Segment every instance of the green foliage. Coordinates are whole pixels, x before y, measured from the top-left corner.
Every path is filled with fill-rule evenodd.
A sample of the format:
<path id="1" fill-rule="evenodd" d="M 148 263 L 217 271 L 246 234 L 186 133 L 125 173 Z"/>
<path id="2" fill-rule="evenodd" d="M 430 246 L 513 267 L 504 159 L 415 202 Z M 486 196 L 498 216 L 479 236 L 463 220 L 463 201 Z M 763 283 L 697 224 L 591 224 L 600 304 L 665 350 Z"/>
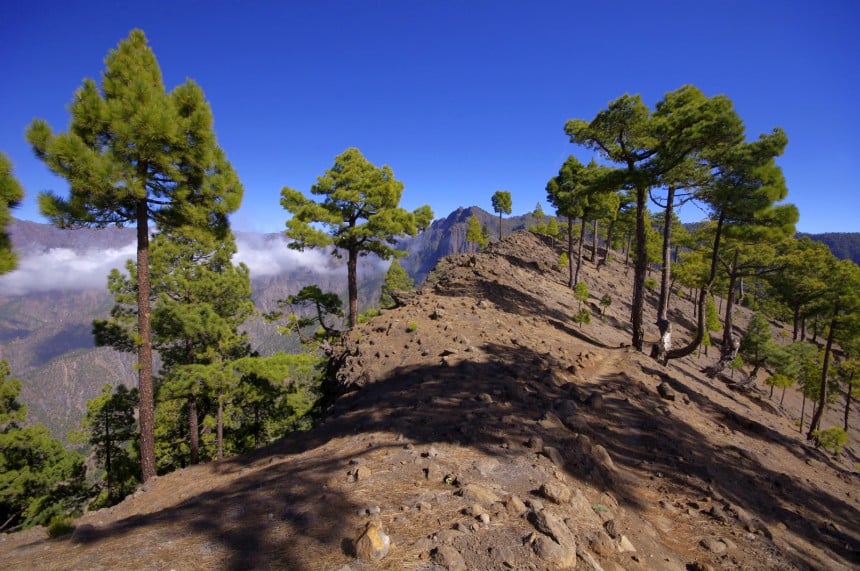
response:
<path id="1" fill-rule="evenodd" d="M 318 202 L 305 198 L 301 192 L 285 187 L 281 191 L 281 205 L 293 216 L 286 223 L 286 235 L 292 239 L 288 247 L 299 249 L 333 246 L 335 255 L 347 254 L 348 292 L 348 324 L 350 328 L 357 323 L 357 298 L 358 294 L 356 268 L 358 257 L 372 253 L 383 259 L 402 257 L 405 253 L 391 246 L 397 237 L 405 235 L 414 236 L 429 225 L 433 216 L 430 206 L 422 206 L 411 213 L 399 207 L 404 184 L 394 178 L 393 172 L 389 166 L 378 168 L 368 162 L 357 148 L 349 148 L 335 159 L 335 165 L 324 173 L 310 189 L 311 194 L 322 197 L 322 201 Z"/>
<path id="2" fill-rule="evenodd" d="M 84 478 L 85 472 L 83 458 L 78 454 L 67 451 L 59 441 L 53 438 L 47 428 L 40 424 L 21 427 L 26 420 L 26 409 L 16 401 L 20 385 L 17 380 L 7 378 L 9 371 L 6 361 L 0 361 L 0 531 L 48 524 L 54 517 L 79 513 L 86 493 Z"/>
<path id="3" fill-rule="evenodd" d="M 10 209 L 15 208 L 24 197 L 24 191 L 12 172 L 12 163 L 5 154 L 0 153 L 0 276 L 17 268 L 17 257 L 12 249 L 11 240 L 6 230 L 12 219 Z"/>
<path id="4" fill-rule="evenodd" d="M 418 324 L 415 322 L 410 322 L 407 326 L 406 331 L 410 333 L 415 332 L 418 328 Z"/>
<path id="5" fill-rule="evenodd" d="M 546 227 L 546 234 L 551 237 L 556 238 L 559 234 L 559 227 L 557 219 L 554 217 L 550 217 Z"/>
<path id="6" fill-rule="evenodd" d="M 589 291 L 587 285 L 582 280 L 575 285 L 574 290 L 574 297 L 579 303 L 579 308 L 581 312 L 582 307 L 582 303 L 588 300 L 589 295 Z"/>
<path id="7" fill-rule="evenodd" d="M 562 252 L 559 257 L 559 259 L 558 263 L 561 268 L 566 268 L 569 264 L 569 260 L 568 256 L 566 252 Z"/>
<path id="8" fill-rule="evenodd" d="M 847 443 L 847 432 L 841 428 L 836 427 L 832 427 L 824 430 L 817 430 L 812 432 L 813 438 L 818 444 L 826 449 L 831 451 L 835 454 L 840 454 L 843 446 Z"/>
<path id="9" fill-rule="evenodd" d="M 408 291 L 414 288 L 414 281 L 402 267 L 397 260 L 392 260 L 385 277 L 381 290 L 381 294 L 379 304 L 381 309 L 387 309 L 395 306 L 395 302 L 392 294 L 396 292 Z M 480 232 L 479 226 L 477 231 Z"/>
<path id="10" fill-rule="evenodd" d="M 360 324 L 369 322 L 371 319 L 377 316 L 382 312 L 377 308 L 368 308 L 367 310 L 358 315 L 358 323 Z"/>
<path id="11" fill-rule="evenodd" d="M 332 318 L 336 319 L 343 316 L 342 301 L 337 294 L 330 292 L 323 292 L 316 284 L 303 287 L 298 293 L 278 302 L 280 308 L 290 307 L 293 311 L 289 312 L 278 311 L 270 313 L 265 316 L 267 320 L 272 321 L 283 318 L 287 318 L 287 324 L 279 329 L 284 334 L 295 333 L 306 346 L 314 348 L 340 335 L 340 331 L 335 329 L 335 325 L 327 322 Z M 307 334 L 310 329 L 314 330 L 313 334 Z"/>
<path id="12" fill-rule="evenodd" d="M 721 327 L 716 305 L 713 295 L 708 295 L 705 302 L 705 319 L 706 331 L 718 331 Z"/>
<path id="13" fill-rule="evenodd" d="M 599 302 L 602 308 L 602 312 L 604 315 L 606 310 L 610 307 L 612 303 L 612 298 L 610 294 L 606 293 L 601 298 Z"/>
<path id="14" fill-rule="evenodd" d="M 477 217 L 473 214 L 469 219 L 467 223 L 467 228 L 466 239 L 467 243 L 475 244 L 479 250 L 484 248 L 488 243 L 484 236 L 480 222 Z"/>
<path id="15" fill-rule="evenodd" d="M 80 226 L 99 227 L 133 225 L 138 229 L 139 242 L 137 276 L 140 286 L 137 336 L 140 401 L 141 463 L 144 481 L 155 475 L 153 363 L 149 321 L 151 315 L 147 258 L 150 220 L 163 232 L 178 232 L 193 240 L 222 239 L 229 228 L 228 217 L 241 203 L 243 189 L 237 175 L 216 142 L 211 111 L 200 86 L 189 80 L 167 93 L 158 64 L 142 30 L 135 29 L 107 55 L 100 85 L 86 78 L 68 108 L 72 118 L 68 132 L 55 134 L 44 120 L 35 119 L 28 129 L 27 137 L 36 155 L 57 175 L 69 181 L 70 196 L 65 198 L 47 191 L 39 195 L 40 212 L 61 228 Z"/>
<path id="16" fill-rule="evenodd" d="M 501 214 L 511 214 L 512 208 L 512 201 L 511 192 L 499 190 L 494 193 L 491 199 L 491 201 L 494 212 Z"/>
<path id="17" fill-rule="evenodd" d="M 760 313 L 755 313 L 752 317 L 746 331 L 742 337 L 740 343 L 740 354 L 747 363 L 753 366 L 753 370 L 751 376 L 754 378 L 761 367 L 765 366 L 772 357 L 774 352 L 772 338 L 772 333 L 770 325 L 766 317 Z"/>
<path id="18" fill-rule="evenodd" d="M 115 391 L 111 385 L 107 384 L 103 387 L 101 395 L 87 402 L 87 412 L 82 423 L 87 441 L 92 447 L 96 464 L 104 469 L 104 496 L 97 499 L 92 508 L 106 507 L 116 504 L 132 491 L 139 480 L 138 458 L 133 443 L 138 435 L 138 431 L 135 413 L 139 401 L 137 389 L 128 389 L 122 385 L 117 386 Z"/>
<path id="19" fill-rule="evenodd" d="M 70 534 L 74 530 L 74 526 L 68 517 L 61 515 L 57 515 L 53 517 L 48 525 L 47 533 L 50 538 L 55 538 Z"/>
<path id="20" fill-rule="evenodd" d="M 644 281 L 644 288 L 650 291 L 655 291 L 657 288 L 658 284 L 655 278 L 646 278 Z"/>
<path id="21" fill-rule="evenodd" d="M 573 322 L 579 324 L 581 328 L 583 325 L 590 324 L 591 320 L 591 316 L 590 311 L 586 308 L 581 308 L 572 318 Z"/>
<path id="22" fill-rule="evenodd" d="M 511 214 L 512 208 L 512 200 L 511 193 L 508 191 L 497 190 L 491 198 L 491 201 L 494 212 L 499 213 L 499 238 L 501 241 L 502 235 L 502 214 Z"/>

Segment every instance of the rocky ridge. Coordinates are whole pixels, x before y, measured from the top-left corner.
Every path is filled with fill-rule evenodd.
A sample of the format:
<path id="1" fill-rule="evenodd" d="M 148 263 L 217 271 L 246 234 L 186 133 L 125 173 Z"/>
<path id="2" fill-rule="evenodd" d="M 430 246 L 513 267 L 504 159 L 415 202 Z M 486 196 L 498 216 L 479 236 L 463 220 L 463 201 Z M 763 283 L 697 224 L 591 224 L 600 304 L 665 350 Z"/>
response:
<path id="1" fill-rule="evenodd" d="M 155 479 L 122 504 L 83 516 L 70 536 L 49 540 L 41 529 L 0 538 L 0 566 L 7 568 L 217 568 L 482 570 L 499 569 L 851 569 L 860 563 L 857 459 L 852 448 L 839 459 L 808 446 L 797 432 L 790 413 L 773 405 L 758 391 L 736 391 L 729 379 L 708 382 L 698 371 L 708 358 L 688 358 L 664 367 L 628 348 L 629 280 L 622 265 L 584 269 L 594 321 L 581 328 L 569 319 L 579 306 L 567 288 L 554 246 L 528 233 L 515 233 L 483 253 L 452 256 L 439 262 L 421 290 L 400 297 L 400 306 L 355 329 L 347 339 L 336 382 L 341 394 L 318 426 L 251 455 L 191 468 Z M 674 312 L 682 325 L 691 313 L 689 303 L 678 300 Z M 604 317 L 597 302 L 605 292 L 614 298 Z"/>

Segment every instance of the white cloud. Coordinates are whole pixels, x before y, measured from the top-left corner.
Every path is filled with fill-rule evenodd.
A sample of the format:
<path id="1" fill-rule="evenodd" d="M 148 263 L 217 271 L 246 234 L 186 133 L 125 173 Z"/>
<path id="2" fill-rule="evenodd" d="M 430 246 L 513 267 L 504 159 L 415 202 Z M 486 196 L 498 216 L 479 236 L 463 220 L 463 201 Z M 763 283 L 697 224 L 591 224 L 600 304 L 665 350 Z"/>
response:
<path id="1" fill-rule="evenodd" d="M 120 247 L 80 252 L 70 248 L 54 248 L 20 254 L 19 267 L 14 271 L 0 277 L 0 295 L 22 295 L 39 292 L 94 289 L 105 290 L 109 271 L 115 267 L 124 271 L 126 260 L 134 259 L 137 245 L 133 242 Z M 345 259 L 336 259 L 328 249 L 308 249 L 301 251 L 289 249 L 285 236 L 271 234 L 239 233 L 236 238 L 238 252 L 233 258 L 233 263 L 243 262 L 250 268 L 252 278 L 270 277 L 285 273 L 346 274 Z M 360 263 L 361 271 L 385 271 L 389 262 L 379 260 L 376 256 L 362 257 Z"/>
<path id="2" fill-rule="evenodd" d="M 43 251 L 22 255 L 19 259 L 19 267 L 14 271 L 0 277 L 0 295 L 23 295 L 29 293 L 62 290 L 106 289 L 108 272 L 114 268 L 124 270 L 126 260 L 135 258 L 136 252 L 136 245 L 132 243 L 122 247 L 78 252 L 69 248 L 51 248 Z"/>

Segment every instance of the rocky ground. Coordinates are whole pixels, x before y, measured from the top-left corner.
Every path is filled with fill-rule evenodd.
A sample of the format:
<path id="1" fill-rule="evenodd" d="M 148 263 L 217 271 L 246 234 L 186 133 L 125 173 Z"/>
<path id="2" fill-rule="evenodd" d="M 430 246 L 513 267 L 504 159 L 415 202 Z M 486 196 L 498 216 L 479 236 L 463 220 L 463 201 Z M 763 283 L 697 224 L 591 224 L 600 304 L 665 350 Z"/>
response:
<path id="1" fill-rule="evenodd" d="M 350 335 L 338 379 L 346 391 L 319 426 L 251 455 L 187 469 L 152 481 L 119 506 L 84 515 L 69 536 L 49 540 L 43 528 L 0 537 L 0 569 L 280 569 L 345 571 L 371 569 L 455 570 L 538 569 L 854 569 L 860 566 L 860 492 L 855 439 L 839 458 L 809 446 L 798 432 L 799 399 L 790 391 L 783 409 L 762 389 L 738 390 L 729 378 L 708 380 L 698 371 L 716 355 L 686 358 L 665 367 L 628 348 L 630 275 L 615 261 L 598 272 L 587 262 L 582 271 L 591 292 L 592 323 L 579 328 L 569 317 L 580 308 L 565 285 L 567 275 L 556 266 L 559 250 L 527 233 L 516 233 L 484 253 L 443 259 L 422 288 Z M 672 317 L 680 326 L 691 325 L 692 305 L 679 298 Z M 603 317 L 598 301 L 606 292 L 614 299 Z M 826 415 L 824 426 L 840 424 L 838 408 Z M 653 306 L 649 306 L 645 323 L 654 323 Z M 686 340 L 682 326 L 675 342 Z"/>

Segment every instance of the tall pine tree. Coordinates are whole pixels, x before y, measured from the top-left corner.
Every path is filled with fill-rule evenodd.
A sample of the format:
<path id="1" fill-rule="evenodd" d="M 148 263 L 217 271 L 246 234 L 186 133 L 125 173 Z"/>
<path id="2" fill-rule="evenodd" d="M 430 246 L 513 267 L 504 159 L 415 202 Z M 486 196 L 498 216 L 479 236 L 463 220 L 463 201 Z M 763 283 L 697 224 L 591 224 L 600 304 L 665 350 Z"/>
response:
<path id="1" fill-rule="evenodd" d="M 80 226 L 97 227 L 135 225 L 137 232 L 138 321 L 136 336 L 138 355 L 138 386 L 140 395 L 141 467 L 143 482 L 155 475 L 154 418 L 149 261 L 150 220 L 162 231 L 174 229 L 195 237 L 207 233 L 223 235 L 228 228 L 227 215 L 239 207 L 243 191 L 238 178 L 216 141 L 211 110 L 200 87 L 189 79 L 168 93 L 163 83 L 161 70 L 142 30 L 134 30 L 107 56 L 100 84 L 88 78 L 76 92 L 70 105 L 71 123 L 67 132 L 55 135 L 44 120 L 34 120 L 26 134 L 36 154 L 53 172 L 69 181 L 70 194 L 67 199 L 51 192 L 39 196 L 40 211 L 61 228 Z"/>
<path id="2" fill-rule="evenodd" d="M 358 306 L 357 266 L 358 258 L 372 253 L 385 260 L 402 256 L 406 253 L 394 248 L 397 238 L 405 235 L 414 236 L 429 225 L 433 216 L 430 206 L 425 205 L 410 213 L 399 206 L 404 184 L 394 178 L 393 170 L 387 166 L 377 168 L 366 159 L 357 148 L 349 148 L 336 158 L 333 167 L 325 172 L 310 189 L 311 194 L 322 197 L 321 203 L 307 198 L 299 191 L 286 187 L 281 190 L 281 204 L 293 217 L 286 222 L 286 235 L 292 239 L 288 247 L 298 250 L 308 248 L 333 246 L 333 254 L 339 257 L 345 252 L 347 259 L 348 293 L 348 325 L 351 329 L 357 322 Z"/>

